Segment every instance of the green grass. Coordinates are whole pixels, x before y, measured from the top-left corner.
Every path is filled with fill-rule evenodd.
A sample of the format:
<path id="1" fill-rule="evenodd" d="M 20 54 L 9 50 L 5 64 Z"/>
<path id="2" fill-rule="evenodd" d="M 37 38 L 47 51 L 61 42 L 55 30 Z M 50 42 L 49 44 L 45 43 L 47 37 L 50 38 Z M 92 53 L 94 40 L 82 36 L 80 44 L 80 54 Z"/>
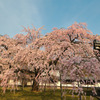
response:
<path id="1" fill-rule="evenodd" d="M 1 89 L 0 90 L 0 100 L 60 100 L 60 90 L 55 90 L 55 93 L 53 89 L 47 89 L 46 92 L 38 91 L 40 92 L 31 92 L 31 88 L 29 87 L 25 87 L 27 88 L 24 88 L 23 92 L 21 89 L 17 90 L 16 91 L 14 95 L 14 92 L 10 92 L 10 90 L 7 90 L 5 94 L 2 94 Z M 70 94 L 68 89 L 67 91 L 67 92 L 66 96 L 65 94 L 66 98 L 65 100 L 78 100 L 78 96 L 76 94 L 75 97 L 72 97 L 71 92 Z M 89 93 L 90 95 L 90 91 L 88 89 L 88 95 L 86 97 L 87 99 L 85 100 L 90 100 Z M 94 100 L 97 100 L 95 97 Z M 84 100 L 86 99 L 81 99 Z"/>

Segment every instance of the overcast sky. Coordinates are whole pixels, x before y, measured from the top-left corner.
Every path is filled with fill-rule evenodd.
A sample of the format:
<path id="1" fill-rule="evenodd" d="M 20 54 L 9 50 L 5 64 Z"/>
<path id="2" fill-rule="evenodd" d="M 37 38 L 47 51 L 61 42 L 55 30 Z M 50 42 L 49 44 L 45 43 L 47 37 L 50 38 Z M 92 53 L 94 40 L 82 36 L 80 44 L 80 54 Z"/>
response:
<path id="1" fill-rule="evenodd" d="M 64 28 L 66 28 L 75 22 L 86 22 L 88 26 L 88 29 L 92 31 L 94 35 L 95 34 L 99 34 L 100 36 L 100 0 L 0 0 L 0 34 L 5 35 L 3 34 L 7 34 L 12 37 L 13 36 L 16 34 L 21 32 L 21 30 L 23 30 L 22 26 L 29 27 L 27 26 L 32 27 L 32 23 L 36 28 L 42 27 L 43 25 L 46 30 L 42 31 L 42 34 L 45 34 L 51 32 L 53 27 Z"/>

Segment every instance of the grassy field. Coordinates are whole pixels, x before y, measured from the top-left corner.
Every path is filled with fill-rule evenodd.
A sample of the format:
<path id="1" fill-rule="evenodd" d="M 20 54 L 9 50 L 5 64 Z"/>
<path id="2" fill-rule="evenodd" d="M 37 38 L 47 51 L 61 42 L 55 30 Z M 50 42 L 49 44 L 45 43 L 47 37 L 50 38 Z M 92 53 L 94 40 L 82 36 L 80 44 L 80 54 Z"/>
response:
<path id="1" fill-rule="evenodd" d="M 26 88 L 25 87 L 23 91 L 20 89 L 15 92 L 15 95 L 14 92 L 9 92 L 11 91 L 7 90 L 6 94 L 2 94 L 1 88 L 0 91 L 0 100 L 60 100 L 60 90 L 55 90 L 55 93 L 53 89 L 47 89 L 46 92 L 41 91 L 37 92 L 31 92 L 31 88 L 29 87 Z M 78 100 L 78 96 L 76 94 L 73 98 L 70 92 L 69 94 L 69 90 L 67 90 L 67 93 L 65 97 L 64 96 L 64 100 Z M 90 96 L 88 95 L 90 95 L 90 91 L 88 91 L 87 94 L 86 98 L 88 98 L 86 100 L 90 100 Z M 93 100 L 97 100 L 95 97 Z M 81 100 L 85 100 L 82 96 L 83 99 Z"/>

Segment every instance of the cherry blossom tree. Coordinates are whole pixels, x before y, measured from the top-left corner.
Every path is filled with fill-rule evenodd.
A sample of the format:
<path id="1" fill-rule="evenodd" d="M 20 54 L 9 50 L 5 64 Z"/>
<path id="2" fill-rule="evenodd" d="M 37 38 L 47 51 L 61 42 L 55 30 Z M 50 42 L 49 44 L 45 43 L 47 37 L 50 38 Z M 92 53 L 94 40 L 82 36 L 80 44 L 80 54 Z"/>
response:
<path id="1" fill-rule="evenodd" d="M 99 37 L 95 35 L 92 34 L 87 28 L 85 23 L 76 23 L 75 21 L 75 23 L 68 27 L 67 29 L 63 28 L 59 29 L 55 28 L 53 28 L 54 30 L 50 33 L 47 34 L 43 37 L 42 38 L 39 31 L 43 28 L 39 28 L 37 31 L 34 27 L 33 29 L 28 28 L 28 29 L 24 27 L 24 32 L 28 32 L 27 33 L 26 35 L 21 34 L 17 34 L 14 38 L 10 38 L 6 36 L 2 37 L 0 37 L 0 47 L 1 45 L 0 52 L 1 58 L 0 58 L 2 66 L 6 65 L 8 69 L 3 70 L 1 74 L 1 86 L 3 86 L 4 90 L 5 91 L 8 86 L 9 86 L 8 81 L 12 79 L 13 79 L 15 83 L 20 79 L 21 81 L 23 78 L 33 80 L 32 90 L 38 90 L 39 86 L 39 83 L 43 81 L 44 77 L 48 80 L 52 80 L 55 83 L 57 80 L 57 78 L 54 78 L 56 80 L 53 80 L 51 72 L 54 71 L 58 70 L 60 74 L 60 78 L 61 96 L 61 100 L 63 99 L 63 94 L 62 83 L 66 81 L 66 77 L 68 77 L 72 80 L 76 82 L 77 82 L 77 86 L 73 84 L 73 93 L 76 92 L 79 94 L 81 100 L 81 94 L 84 94 L 83 88 L 81 84 L 81 83 L 84 84 L 88 83 L 84 80 L 87 78 L 89 79 L 91 84 L 95 84 L 98 80 L 98 76 L 100 75 L 100 64 L 98 57 L 94 54 L 93 49 L 93 40 L 95 39 L 99 39 Z M 92 92 L 96 94 L 95 89 L 94 87 Z M 56 73 L 54 73 L 55 77 L 56 77 Z"/>
<path id="2" fill-rule="evenodd" d="M 1 36 L 0 39 L 0 59 L 1 73 L 0 77 L 1 81 L 1 86 L 3 86 L 4 93 L 5 91 L 8 86 L 8 81 L 11 79 L 15 80 L 16 78 L 16 76 L 14 72 L 14 68 L 15 70 L 16 68 L 13 64 L 13 57 L 15 56 L 19 49 L 22 49 L 18 46 L 16 46 L 16 41 L 15 40 L 10 38 L 6 35 L 5 36 Z"/>
<path id="3" fill-rule="evenodd" d="M 85 85 L 86 83 L 84 78 L 87 77 L 91 82 L 89 83 L 93 84 L 93 79 L 90 77 L 93 77 L 95 81 L 96 82 L 97 82 L 100 71 L 99 62 L 95 55 L 94 56 L 93 47 L 93 40 L 98 37 L 92 35 L 92 33 L 86 28 L 86 24 L 84 23 L 74 23 L 74 24 L 66 29 L 60 29 L 54 28 L 54 31 L 50 33 L 49 33 L 45 36 L 34 42 L 35 44 L 32 45 L 36 45 L 36 48 L 42 47 L 46 48 L 45 49 L 48 65 L 48 70 L 50 73 L 50 70 L 59 70 L 60 76 L 60 81 L 61 83 L 66 80 L 67 75 L 70 79 L 76 81 L 78 84 L 81 80 Z M 78 86 L 78 91 L 76 91 L 80 94 L 84 92 L 83 91 L 82 87 Z M 62 84 L 61 86 L 61 92 L 62 90 Z M 74 84 L 73 86 L 73 91 L 74 89 Z M 62 91 L 61 94 L 62 95 Z M 60 97 L 62 98 L 62 96 Z"/>
<path id="4" fill-rule="evenodd" d="M 3 67 L 1 73 L 1 77 L 0 77 L 2 81 L 1 82 L 1 86 L 5 89 L 3 89 L 5 93 L 6 88 L 9 86 L 9 81 L 13 79 L 15 86 L 16 84 L 19 80 L 22 80 L 22 84 L 23 83 L 23 79 L 27 79 L 31 80 L 32 79 L 33 81 L 33 78 L 32 78 L 35 74 L 33 70 L 31 72 L 29 66 L 29 64 L 31 68 L 32 65 L 29 63 L 33 62 L 31 61 L 33 55 L 35 57 L 34 53 L 33 53 L 33 49 L 31 53 L 31 49 L 28 49 L 29 45 L 37 39 L 40 38 L 40 30 L 43 28 L 39 28 L 37 31 L 35 28 L 33 29 L 28 28 L 28 29 L 24 27 L 24 30 L 22 30 L 28 33 L 26 35 L 20 34 L 15 35 L 14 38 L 10 38 L 7 36 L 1 36 L 0 39 L 0 46 L 1 46 L 0 50 L 0 54 L 1 58 L 0 57 L 1 63 L 0 65 Z M 26 62 L 28 63 L 25 63 L 24 59 L 27 60 L 28 58 L 29 56 L 31 59 Z M 26 54 L 34 54 L 32 55 L 30 56 Z M 39 54 L 41 52 L 38 52 L 38 56 Z M 23 60 L 21 63 L 21 59 Z M 29 62 L 30 60 L 31 62 Z M 35 71 L 35 68 L 34 69 Z"/>

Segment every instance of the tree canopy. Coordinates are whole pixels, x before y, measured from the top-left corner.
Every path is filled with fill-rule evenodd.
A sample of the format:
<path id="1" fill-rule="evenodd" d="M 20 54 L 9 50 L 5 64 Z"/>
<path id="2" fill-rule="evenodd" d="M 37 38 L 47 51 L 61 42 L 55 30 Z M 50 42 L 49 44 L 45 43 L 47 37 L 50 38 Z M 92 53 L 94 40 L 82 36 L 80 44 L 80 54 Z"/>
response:
<path id="1" fill-rule="evenodd" d="M 39 84 L 44 78 L 51 81 L 52 80 L 54 81 L 50 72 L 58 70 L 61 76 L 61 80 L 62 82 L 66 80 L 66 77 L 70 77 L 70 79 L 76 81 L 76 82 L 80 82 L 80 81 L 85 84 L 85 78 L 89 79 L 91 84 L 93 84 L 94 80 L 97 82 L 100 75 L 100 63 L 98 58 L 93 49 L 93 40 L 95 39 L 99 40 L 100 37 L 96 35 L 93 35 L 91 31 L 88 30 L 85 23 L 79 23 L 75 22 L 74 24 L 65 29 L 65 28 L 58 29 L 53 27 L 53 31 L 43 36 L 40 34 L 42 27 L 36 30 L 34 26 L 33 29 L 27 28 L 25 28 L 25 26 L 23 31 L 28 33 L 26 35 L 22 34 L 16 34 L 12 39 L 8 36 L 0 36 L 0 65 L 2 70 L 1 71 L 0 77 L 1 81 L 1 85 L 3 88 L 4 92 L 9 86 L 9 82 L 10 80 L 14 80 L 14 86 L 16 86 L 16 82 L 23 79 L 23 78 L 27 80 L 31 80 L 33 81 L 33 85 L 32 89 L 34 90 L 37 89 L 38 91 L 38 88 L 34 88 L 34 84 L 36 81 L 37 87 Z M 79 93 L 83 93 L 82 86 L 78 87 Z"/>

